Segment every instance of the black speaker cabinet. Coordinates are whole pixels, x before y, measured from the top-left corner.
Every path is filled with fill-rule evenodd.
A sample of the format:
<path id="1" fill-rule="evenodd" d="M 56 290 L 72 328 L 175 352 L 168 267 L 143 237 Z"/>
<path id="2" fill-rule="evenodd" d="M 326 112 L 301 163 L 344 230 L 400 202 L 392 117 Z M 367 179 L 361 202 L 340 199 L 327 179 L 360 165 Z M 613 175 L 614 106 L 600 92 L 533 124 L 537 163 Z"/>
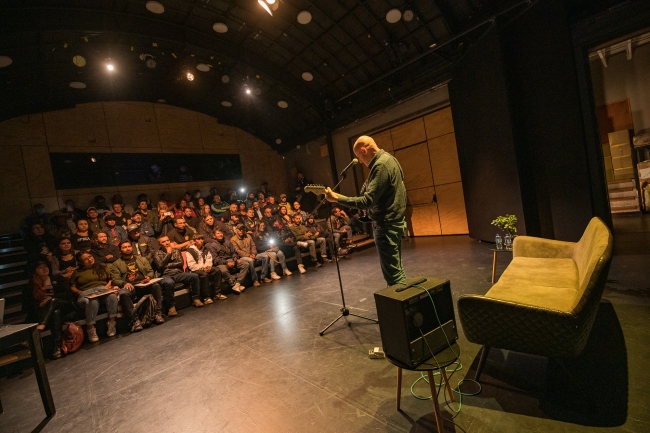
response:
<path id="1" fill-rule="evenodd" d="M 374 294 L 382 342 L 386 355 L 403 363 L 414 367 L 430 358 L 446 348 L 456 340 L 458 336 L 449 280 L 421 276 L 409 279 L 403 284 L 399 284 L 380 290 Z"/>

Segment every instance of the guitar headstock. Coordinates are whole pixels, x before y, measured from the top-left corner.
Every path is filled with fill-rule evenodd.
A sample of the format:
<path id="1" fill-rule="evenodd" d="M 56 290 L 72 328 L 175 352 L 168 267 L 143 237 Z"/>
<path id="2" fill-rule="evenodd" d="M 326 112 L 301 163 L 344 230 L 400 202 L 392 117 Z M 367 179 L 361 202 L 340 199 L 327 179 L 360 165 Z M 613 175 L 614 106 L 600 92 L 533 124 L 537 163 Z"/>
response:
<path id="1" fill-rule="evenodd" d="M 316 185 L 306 185 L 303 190 L 307 193 L 311 192 L 317 195 L 324 195 L 327 188 L 326 186 L 320 185 L 314 184 Z"/>

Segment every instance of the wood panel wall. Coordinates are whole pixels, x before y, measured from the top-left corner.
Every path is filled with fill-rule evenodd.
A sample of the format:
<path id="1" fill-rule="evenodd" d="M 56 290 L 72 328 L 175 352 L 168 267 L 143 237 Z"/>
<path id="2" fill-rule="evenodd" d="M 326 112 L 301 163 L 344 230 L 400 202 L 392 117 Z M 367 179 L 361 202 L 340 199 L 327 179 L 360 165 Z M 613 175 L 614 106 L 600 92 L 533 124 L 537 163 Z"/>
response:
<path id="1" fill-rule="evenodd" d="M 289 191 L 283 159 L 265 143 L 239 128 L 219 123 L 217 119 L 200 113 L 168 105 L 139 102 L 100 102 L 79 105 L 75 108 L 18 117 L 0 123 L 0 150 L 3 156 L 4 168 L 0 191 L 0 234 L 16 231 L 35 203 L 43 203 L 49 211 L 63 207 L 63 202 L 71 197 L 81 209 L 87 207 L 98 193 L 108 198 L 119 192 L 130 205 L 141 192 L 153 199 L 157 199 L 162 192 L 168 192 L 174 197 L 179 197 L 187 190 L 193 191 L 199 189 L 205 196 L 213 186 L 223 191 L 229 187 L 257 189 L 262 180 L 268 181 L 273 191 Z M 236 181 L 200 182 L 121 186 L 102 188 L 83 188 L 64 190 L 55 190 L 49 156 L 50 152 L 126 153 L 166 153 L 239 154 L 244 178 Z"/>

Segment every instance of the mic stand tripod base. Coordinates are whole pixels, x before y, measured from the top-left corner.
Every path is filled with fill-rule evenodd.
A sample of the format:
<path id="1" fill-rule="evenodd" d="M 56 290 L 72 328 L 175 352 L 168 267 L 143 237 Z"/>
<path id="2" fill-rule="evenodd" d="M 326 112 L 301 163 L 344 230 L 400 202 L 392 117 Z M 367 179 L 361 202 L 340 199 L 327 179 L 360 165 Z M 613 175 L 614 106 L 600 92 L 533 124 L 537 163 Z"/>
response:
<path id="1" fill-rule="evenodd" d="M 350 313 L 349 309 L 346 307 L 342 307 L 340 310 L 341 314 L 333 321 L 326 327 L 318 333 L 322 337 L 326 331 L 340 319 L 347 316 L 353 316 L 367 320 L 378 324 L 378 321 L 374 319 L 359 315 L 352 313 Z M 347 325 L 351 327 L 351 323 L 346 321 Z"/>

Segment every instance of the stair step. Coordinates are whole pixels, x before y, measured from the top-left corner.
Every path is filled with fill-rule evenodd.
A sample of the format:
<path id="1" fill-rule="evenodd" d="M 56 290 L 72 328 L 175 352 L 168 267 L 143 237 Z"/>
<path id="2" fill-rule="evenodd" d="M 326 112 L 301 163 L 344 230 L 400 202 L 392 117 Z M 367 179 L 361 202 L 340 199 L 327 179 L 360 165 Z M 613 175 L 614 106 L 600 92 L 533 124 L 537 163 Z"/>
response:
<path id="1" fill-rule="evenodd" d="M 3 290 L 14 287 L 18 287 L 23 286 L 29 283 L 29 280 L 23 279 L 25 280 L 20 280 L 8 283 L 0 284 L 0 290 Z"/>
<path id="2" fill-rule="evenodd" d="M 23 252 L 25 251 L 24 247 L 20 246 L 15 246 L 17 247 L 0 248 L 0 254 L 5 254 L 19 252 Z"/>
<path id="3" fill-rule="evenodd" d="M 25 266 L 27 263 L 27 261 L 20 261 L 16 262 L 3 264 L 0 264 L 0 270 L 8 269 L 13 268 Z"/>

